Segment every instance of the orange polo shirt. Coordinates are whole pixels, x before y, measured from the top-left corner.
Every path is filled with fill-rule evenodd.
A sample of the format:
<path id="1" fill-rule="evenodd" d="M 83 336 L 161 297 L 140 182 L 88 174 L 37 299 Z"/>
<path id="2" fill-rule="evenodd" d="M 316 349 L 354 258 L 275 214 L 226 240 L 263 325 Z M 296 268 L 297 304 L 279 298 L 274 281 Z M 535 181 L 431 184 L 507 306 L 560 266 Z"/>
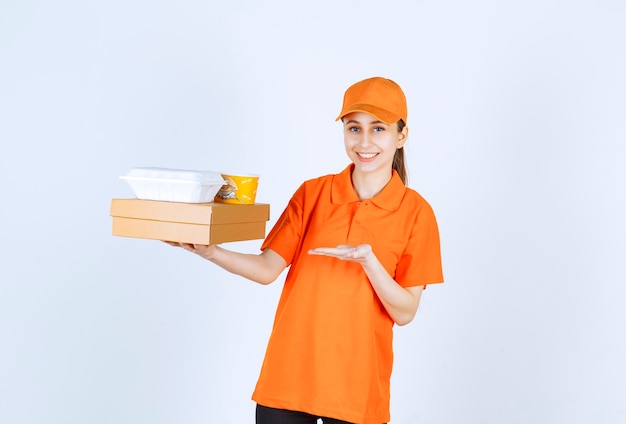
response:
<path id="1" fill-rule="evenodd" d="M 380 424 L 389 421 L 390 380 L 393 360 L 392 339 L 393 322 L 376 295 L 360 264 L 307 253 L 309 249 L 317 247 L 334 247 L 341 244 L 356 245 L 366 243 L 372 245 L 374 253 L 397 283 L 405 287 L 443 282 L 438 227 L 432 208 L 415 190 L 405 187 L 396 172 L 381 193 L 370 199 L 360 200 L 351 186 L 352 164 L 339 174 L 325 176 L 307 181 L 299 187 L 261 247 L 271 249 L 281 255 L 290 266 L 279 302 L 272 331 L 258 382 L 251 399 L 264 406 L 300 411 L 355 423 Z"/>

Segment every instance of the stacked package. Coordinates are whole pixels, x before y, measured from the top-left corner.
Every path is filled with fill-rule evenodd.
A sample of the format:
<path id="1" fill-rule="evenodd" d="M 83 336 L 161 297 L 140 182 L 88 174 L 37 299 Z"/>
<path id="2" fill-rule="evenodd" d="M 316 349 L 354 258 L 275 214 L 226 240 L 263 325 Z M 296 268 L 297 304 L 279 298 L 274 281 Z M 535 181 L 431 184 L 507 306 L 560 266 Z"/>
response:
<path id="1" fill-rule="evenodd" d="M 266 223 L 269 219 L 269 204 L 240 204 L 214 203 L 214 197 L 225 183 L 220 173 L 208 171 L 197 171 L 150 167 L 151 168 L 134 168 L 121 178 L 127 181 L 135 194 L 136 198 L 112 199 L 110 211 L 113 221 L 113 235 L 118 236 L 200 244 L 215 244 L 228 242 L 261 239 L 265 237 Z"/>

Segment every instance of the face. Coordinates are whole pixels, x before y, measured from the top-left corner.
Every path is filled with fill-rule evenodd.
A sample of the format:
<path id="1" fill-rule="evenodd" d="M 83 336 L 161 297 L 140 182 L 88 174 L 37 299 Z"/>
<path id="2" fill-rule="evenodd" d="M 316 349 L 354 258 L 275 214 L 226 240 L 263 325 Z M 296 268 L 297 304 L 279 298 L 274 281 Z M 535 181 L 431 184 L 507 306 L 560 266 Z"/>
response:
<path id="1" fill-rule="evenodd" d="M 404 127 L 402 131 L 398 131 L 397 123 L 387 124 L 382 122 L 367 113 L 355 112 L 345 116 L 342 120 L 344 124 L 344 142 L 347 155 L 355 165 L 355 172 L 366 174 L 373 174 L 390 175 L 395 152 L 405 144 L 408 133 L 408 127 Z"/>

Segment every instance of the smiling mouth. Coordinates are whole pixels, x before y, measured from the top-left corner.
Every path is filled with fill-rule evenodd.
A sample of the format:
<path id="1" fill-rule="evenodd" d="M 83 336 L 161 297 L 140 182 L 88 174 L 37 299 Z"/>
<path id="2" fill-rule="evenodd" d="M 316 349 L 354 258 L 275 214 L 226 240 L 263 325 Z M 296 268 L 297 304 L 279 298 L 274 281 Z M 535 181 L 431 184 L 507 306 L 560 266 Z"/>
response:
<path id="1" fill-rule="evenodd" d="M 371 159 L 378 155 L 378 153 L 357 153 L 358 156 L 364 159 Z"/>

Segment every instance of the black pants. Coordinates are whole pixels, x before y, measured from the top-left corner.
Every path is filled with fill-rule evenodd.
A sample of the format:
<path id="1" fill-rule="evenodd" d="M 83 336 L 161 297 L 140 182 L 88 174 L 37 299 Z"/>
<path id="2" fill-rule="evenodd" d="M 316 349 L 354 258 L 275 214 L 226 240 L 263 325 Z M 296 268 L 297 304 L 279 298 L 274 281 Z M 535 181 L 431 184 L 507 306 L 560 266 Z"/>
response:
<path id="1" fill-rule="evenodd" d="M 256 412 L 256 424 L 317 424 L 318 418 L 321 418 L 324 424 L 351 424 L 347 422 L 331 418 L 319 417 L 307 413 L 267 407 L 261 405 L 257 405 Z"/>

